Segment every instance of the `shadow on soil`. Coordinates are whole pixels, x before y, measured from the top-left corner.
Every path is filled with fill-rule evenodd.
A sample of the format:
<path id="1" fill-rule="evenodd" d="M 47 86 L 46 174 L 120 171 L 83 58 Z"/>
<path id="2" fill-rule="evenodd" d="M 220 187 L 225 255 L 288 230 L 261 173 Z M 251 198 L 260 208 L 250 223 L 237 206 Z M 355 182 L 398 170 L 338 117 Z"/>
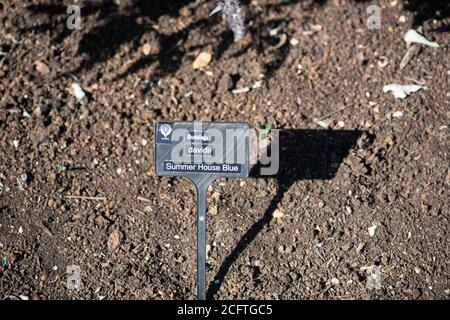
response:
<path id="1" fill-rule="evenodd" d="M 91 3 L 87 1 L 82 7 L 82 17 L 95 16 L 95 21 L 83 19 L 83 23 L 89 24 L 81 30 L 82 34 L 78 46 L 77 54 L 85 57 L 81 65 L 67 73 L 77 74 L 84 70 L 89 70 L 96 64 L 105 62 L 112 58 L 123 44 L 130 44 L 131 50 L 138 51 L 141 45 L 141 40 L 146 34 L 153 33 L 159 44 L 159 52 L 138 58 L 123 72 L 116 76 L 116 80 L 125 78 L 129 75 L 156 63 L 156 71 L 148 76 L 153 80 L 172 74 L 180 68 L 184 55 L 197 48 L 187 47 L 183 45 L 192 31 L 198 29 L 206 33 L 212 25 L 220 22 L 220 14 L 210 17 L 206 16 L 198 19 L 178 30 L 171 33 L 162 33 L 158 27 L 158 21 L 162 16 L 179 17 L 181 8 L 189 7 L 191 15 L 196 16 L 195 0 L 130 0 L 119 6 L 113 0 L 102 0 Z M 265 74 L 268 79 L 283 65 L 290 52 L 288 40 L 273 52 L 273 48 L 281 40 L 269 34 L 269 30 L 283 27 L 288 24 L 291 18 L 289 14 L 280 16 L 281 8 L 290 7 L 294 10 L 296 5 L 302 2 L 306 5 L 303 10 L 306 21 L 313 6 L 324 6 L 329 0 L 281 0 L 277 3 L 262 3 L 256 8 L 250 4 L 250 0 L 242 0 L 242 4 L 246 13 L 247 27 L 252 40 L 242 46 L 232 57 L 240 56 L 252 48 L 256 50 Z M 41 21 L 22 32 L 55 32 L 54 43 L 58 44 L 73 33 L 64 26 L 69 15 L 66 13 L 67 7 L 62 4 L 43 3 L 27 6 L 32 18 Z M 412 0 L 406 2 L 404 8 L 415 13 L 413 24 L 415 28 L 430 19 L 442 20 L 450 16 L 450 2 L 439 0 Z M 234 42 L 232 33 L 225 29 L 217 37 L 218 41 L 216 45 L 214 58 L 219 60 Z M 448 26 L 441 26 L 437 31 L 448 31 Z M 352 0 L 358 3 L 370 1 L 368 0 Z"/>
<path id="2" fill-rule="evenodd" d="M 358 138 L 362 135 L 363 131 L 352 131 L 312 130 L 301 130 L 293 129 L 279 131 L 279 168 L 278 173 L 273 177 L 277 179 L 279 187 L 277 192 L 262 217 L 251 226 L 240 239 L 231 253 L 225 258 L 207 292 L 207 297 L 212 298 L 218 292 L 230 268 L 257 236 L 271 221 L 273 212 L 282 200 L 284 195 L 296 181 L 308 179 L 329 180 L 335 176 L 340 165 L 351 149 L 356 145 Z M 252 169 L 251 176 L 255 178 L 267 178 L 267 176 L 260 176 L 261 164 Z"/>

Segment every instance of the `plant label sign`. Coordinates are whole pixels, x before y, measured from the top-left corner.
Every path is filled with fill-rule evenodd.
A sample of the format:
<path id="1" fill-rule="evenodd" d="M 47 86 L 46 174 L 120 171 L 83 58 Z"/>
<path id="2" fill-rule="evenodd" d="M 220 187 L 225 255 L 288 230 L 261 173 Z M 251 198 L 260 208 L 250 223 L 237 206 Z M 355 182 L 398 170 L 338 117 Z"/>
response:
<path id="1" fill-rule="evenodd" d="M 219 177 L 247 177 L 249 173 L 249 143 L 250 129 L 248 123 L 178 122 L 161 121 L 155 124 L 155 171 L 158 176 L 183 176 L 188 178 L 195 184 L 197 191 L 197 294 L 199 300 L 206 300 L 206 275 L 205 271 L 206 257 L 206 194 L 208 187 L 213 180 Z"/>
<path id="2" fill-rule="evenodd" d="M 214 123 L 192 122 L 158 122 L 156 126 L 156 150 L 155 155 L 156 173 L 160 176 L 185 176 L 194 181 L 202 177 L 247 177 L 249 169 L 249 138 L 249 126 L 245 123 Z"/>

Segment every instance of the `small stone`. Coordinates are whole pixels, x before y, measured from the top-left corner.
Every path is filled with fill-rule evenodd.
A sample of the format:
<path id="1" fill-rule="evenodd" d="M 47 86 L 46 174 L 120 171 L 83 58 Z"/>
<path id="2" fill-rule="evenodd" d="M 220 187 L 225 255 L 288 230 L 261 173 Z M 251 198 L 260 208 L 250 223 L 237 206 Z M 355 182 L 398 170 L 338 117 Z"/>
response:
<path id="1" fill-rule="evenodd" d="M 340 128 L 344 128 L 345 124 L 344 121 L 340 120 L 339 122 L 338 120 L 338 125 Z"/>
<path id="2" fill-rule="evenodd" d="M 291 45 L 295 47 L 296 46 L 299 44 L 299 40 L 293 37 L 294 38 L 289 39 L 291 40 L 289 41 Z"/>
<path id="3" fill-rule="evenodd" d="M 34 63 L 37 71 L 42 75 L 46 75 L 50 73 L 50 70 L 48 66 L 44 63 L 38 60 Z"/>
<path id="4" fill-rule="evenodd" d="M 216 206 L 210 206 L 208 209 L 208 214 L 212 215 L 213 216 L 217 215 L 218 213 L 218 207 Z"/>
<path id="5" fill-rule="evenodd" d="M 122 241 L 123 235 L 118 228 L 115 228 L 110 234 L 108 238 L 107 243 L 108 250 L 113 251 L 117 249 Z"/>
<path id="6" fill-rule="evenodd" d="M 22 300 L 29 300 L 29 297 L 25 295 L 19 295 L 19 298 Z"/>
<path id="7" fill-rule="evenodd" d="M 277 219 L 281 219 L 284 215 L 284 213 L 279 209 L 275 209 L 272 216 L 273 216 L 273 218 Z"/>
<path id="8" fill-rule="evenodd" d="M 325 204 L 323 200 L 321 200 L 318 202 L 318 206 L 320 209 L 324 208 Z"/>
<path id="9" fill-rule="evenodd" d="M 348 214 L 351 214 L 352 212 L 352 208 L 348 205 L 346 205 L 345 208 Z"/>
<path id="10" fill-rule="evenodd" d="M 397 111 L 395 112 L 391 115 L 395 118 L 399 118 L 403 117 L 403 112 L 401 111 Z"/>
<path id="11" fill-rule="evenodd" d="M 21 227 L 19 227 L 18 232 L 20 234 L 24 233 L 23 232 L 23 228 Z"/>
<path id="12" fill-rule="evenodd" d="M 13 145 L 17 150 L 19 146 L 19 140 L 13 140 Z"/>
<path id="13" fill-rule="evenodd" d="M 375 235 L 377 227 L 377 225 L 374 225 L 368 228 L 368 230 L 369 236 L 372 237 Z"/>
<path id="14" fill-rule="evenodd" d="M 193 64 L 193 69 L 200 69 L 205 67 L 211 62 L 212 58 L 212 57 L 211 53 L 207 52 L 201 52 L 194 61 Z"/>
<path id="15" fill-rule="evenodd" d="M 54 271 L 57 271 L 58 269 L 59 268 L 55 265 L 53 268 Z"/>
<path id="16" fill-rule="evenodd" d="M 71 86 L 73 91 L 73 94 L 78 101 L 82 101 L 86 96 L 86 95 L 81 86 L 77 83 L 73 83 Z"/>
<path id="17" fill-rule="evenodd" d="M 421 269 L 419 267 L 415 267 L 414 269 L 415 273 L 420 274 L 421 273 Z"/>
<path id="18" fill-rule="evenodd" d="M 178 239 L 176 240 L 180 239 L 180 236 L 179 235 L 174 235 L 174 239 Z"/>
<path id="19" fill-rule="evenodd" d="M 332 278 L 331 280 L 331 284 L 334 286 L 339 285 L 340 282 L 339 279 L 336 278 Z"/>
<path id="20" fill-rule="evenodd" d="M 285 249 L 286 248 L 282 245 L 281 244 L 278 248 L 278 252 L 281 253 L 283 253 Z"/>
<path id="21" fill-rule="evenodd" d="M 250 88 L 248 87 L 241 87 L 243 88 L 238 88 L 233 90 L 232 93 L 234 94 L 238 94 L 245 93 L 250 91 Z"/>
<path id="22" fill-rule="evenodd" d="M 151 45 L 148 43 L 147 43 L 143 45 L 142 50 L 144 54 L 144 55 L 148 56 L 151 52 Z"/>
<path id="23" fill-rule="evenodd" d="M 252 86 L 252 89 L 257 89 L 261 87 L 263 82 L 260 80 L 256 81 Z"/>

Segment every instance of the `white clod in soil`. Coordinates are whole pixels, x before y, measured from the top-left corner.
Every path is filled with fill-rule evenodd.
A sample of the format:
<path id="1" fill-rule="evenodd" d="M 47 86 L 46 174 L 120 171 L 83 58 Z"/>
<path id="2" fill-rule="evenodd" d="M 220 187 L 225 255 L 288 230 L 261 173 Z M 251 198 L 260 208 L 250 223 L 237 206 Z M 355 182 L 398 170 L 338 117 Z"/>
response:
<path id="1" fill-rule="evenodd" d="M 383 93 L 392 92 L 395 98 L 399 99 L 403 99 L 410 95 L 410 94 L 426 88 L 424 86 L 412 84 L 405 85 L 393 84 L 388 84 L 390 85 L 385 85 L 383 88 Z"/>
<path id="2" fill-rule="evenodd" d="M 212 54 L 208 52 L 204 51 L 206 52 L 202 52 L 197 56 L 192 65 L 193 67 L 193 69 L 201 69 L 206 67 L 207 66 L 208 66 L 212 59 Z"/>
<path id="3" fill-rule="evenodd" d="M 82 101 L 86 96 L 85 92 L 84 91 L 81 86 L 77 83 L 73 83 L 71 86 L 73 90 L 73 94 L 78 101 Z"/>
<path id="4" fill-rule="evenodd" d="M 408 44 L 415 43 L 416 43 L 436 48 L 439 48 L 440 46 L 438 43 L 429 41 L 429 40 L 415 30 L 411 29 L 405 34 L 404 39 Z"/>
<path id="5" fill-rule="evenodd" d="M 395 118 L 399 118 L 403 117 L 403 112 L 401 111 L 397 111 L 395 112 L 391 115 Z"/>
<path id="6" fill-rule="evenodd" d="M 376 225 L 374 225 L 368 228 L 368 233 L 370 237 L 374 237 L 376 232 L 377 227 L 379 226 Z"/>
<path id="7" fill-rule="evenodd" d="M 299 44 L 299 40 L 293 37 L 294 38 L 289 39 L 291 40 L 289 41 L 291 45 L 295 47 L 296 46 Z"/>

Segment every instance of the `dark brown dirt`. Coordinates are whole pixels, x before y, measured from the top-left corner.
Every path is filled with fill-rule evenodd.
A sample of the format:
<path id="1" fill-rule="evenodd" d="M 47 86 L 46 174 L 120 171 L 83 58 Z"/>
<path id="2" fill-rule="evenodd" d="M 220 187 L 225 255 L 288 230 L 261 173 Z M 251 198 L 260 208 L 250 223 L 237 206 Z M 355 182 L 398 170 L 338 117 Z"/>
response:
<path id="1" fill-rule="evenodd" d="M 194 1 L 159 1 L 120 1 L 120 6 L 106 0 L 83 8 L 82 30 L 65 29 L 67 1 L 13 1 L 0 11 L 0 85 L 0 298 L 24 296 L 35 299 L 195 299 L 195 188 L 185 179 L 156 177 L 153 172 L 153 124 L 159 120 L 247 121 L 254 126 L 274 120 L 281 133 L 281 167 L 278 176 L 216 181 L 209 196 L 208 242 L 210 246 L 207 270 L 211 283 L 208 293 L 211 298 L 292 299 L 449 299 L 449 94 L 450 60 L 446 47 L 439 49 L 421 47 L 403 71 L 398 68 L 407 48 L 402 36 L 412 26 L 421 26 L 426 37 L 442 44 L 448 43 L 449 10 L 446 1 L 382 1 L 382 29 L 370 31 L 366 26 L 368 1 L 245 1 L 249 32 L 241 42 L 235 43 L 220 16 L 208 17 L 212 2 L 196 7 Z M 382 92 L 383 85 L 394 82 L 411 83 L 412 79 L 426 84 L 427 88 L 399 101 Z M 65 268 L 70 265 L 81 267 L 82 290 L 67 290 Z M 381 267 L 381 289 L 368 289 L 366 266 Z M 200 51 L 213 53 L 213 61 L 202 71 L 192 69 L 192 62 Z M 70 85 L 77 81 L 88 93 L 88 102 L 79 104 L 71 94 Z M 236 95 L 231 90 L 251 85 L 261 79 L 262 87 Z M 312 119 L 328 115 L 330 131 L 317 126 Z M 284 215 L 280 218 L 271 218 L 277 207 Z M 368 228 L 377 225 L 375 236 L 369 237 Z M 142 47 L 149 43 L 151 51 L 145 57 Z M 296 47 L 288 43 L 293 36 L 300 41 Z M 403 117 L 392 117 L 395 111 L 403 111 Z"/>

